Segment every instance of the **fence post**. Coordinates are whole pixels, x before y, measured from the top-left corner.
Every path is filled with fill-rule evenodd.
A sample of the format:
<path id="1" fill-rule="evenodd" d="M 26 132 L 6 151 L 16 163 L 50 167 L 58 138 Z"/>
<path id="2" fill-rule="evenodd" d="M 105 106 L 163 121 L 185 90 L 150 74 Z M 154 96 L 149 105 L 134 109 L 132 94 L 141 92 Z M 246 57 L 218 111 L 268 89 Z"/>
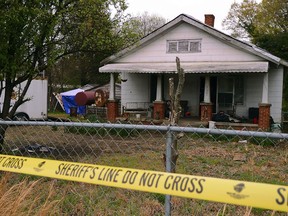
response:
<path id="1" fill-rule="evenodd" d="M 172 132 L 168 128 L 166 139 L 166 162 L 165 160 L 166 166 L 166 172 L 171 172 L 171 168 L 172 168 L 171 164 L 172 160 L 172 152 L 173 136 Z M 171 195 L 165 195 L 165 216 L 170 216 L 171 214 Z"/>

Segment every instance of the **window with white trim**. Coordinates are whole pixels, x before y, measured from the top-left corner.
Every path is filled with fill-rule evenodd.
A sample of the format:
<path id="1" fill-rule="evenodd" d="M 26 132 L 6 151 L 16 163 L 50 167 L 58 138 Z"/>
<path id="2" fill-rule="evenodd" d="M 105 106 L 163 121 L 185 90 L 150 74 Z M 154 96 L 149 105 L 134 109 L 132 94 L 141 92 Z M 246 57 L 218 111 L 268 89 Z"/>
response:
<path id="1" fill-rule="evenodd" d="M 201 39 L 184 39 L 182 40 L 168 40 L 167 43 L 167 53 L 190 53 L 201 52 Z"/>

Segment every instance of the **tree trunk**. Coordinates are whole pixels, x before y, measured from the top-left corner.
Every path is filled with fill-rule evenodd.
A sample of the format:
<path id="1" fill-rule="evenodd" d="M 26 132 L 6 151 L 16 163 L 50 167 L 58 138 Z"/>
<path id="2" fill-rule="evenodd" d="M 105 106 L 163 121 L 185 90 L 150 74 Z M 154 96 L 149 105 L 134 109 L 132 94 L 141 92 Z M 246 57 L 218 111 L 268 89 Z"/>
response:
<path id="1" fill-rule="evenodd" d="M 8 127 L 7 125 L 0 125 L 0 153 L 5 153 L 3 152 L 4 150 L 3 146 L 4 144 L 4 140 L 6 131 Z"/>
<path id="2" fill-rule="evenodd" d="M 176 56 L 176 61 L 178 77 L 178 83 L 176 91 L 176 93 L 174 89 L 174 80 L 173 78 L 169 78 L 169 94 L 171 102 L 170 105 L 171 112 L 170 119 L 170 125 L 174 126 L 178 125 L 182 110 L 180 103 L 182 93 L 185 80 L 185 75 L 184 70 L 180 65 L 180 59 Z M 176 165 L 178 157 L 178 140 L 183 136 L 181 135 L 176 135 L 173 131 L 172 135 L 171 156 L 171 172 L 175 173 L 176 171 Z M 166 155 L 164 154 L 165 161 L 166 161 Z"/>

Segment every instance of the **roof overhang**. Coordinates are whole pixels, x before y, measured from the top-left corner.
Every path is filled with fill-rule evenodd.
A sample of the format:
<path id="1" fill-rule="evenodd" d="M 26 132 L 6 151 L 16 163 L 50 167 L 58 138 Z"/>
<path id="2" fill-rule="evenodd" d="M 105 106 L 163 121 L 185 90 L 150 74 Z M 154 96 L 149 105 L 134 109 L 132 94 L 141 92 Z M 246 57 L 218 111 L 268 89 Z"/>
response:
<path id="1" fill-rule="evenodd" d="M 193 62 L 195 63 L 187 62 L 182 62 L 180 66 L 184 69 L 185 73 L 247 73 L 254 72 L 252 73 L 259 72 L 268 72 L 269 66 L 269 62 Z M 176 63 L 169 63 L 116 63 L 108 64 L 99 68 L 99 71 L 103 73 L 119 73 L 123 72 L 130 73 L 174 73 L 177 71 L 176 67 Z"/>

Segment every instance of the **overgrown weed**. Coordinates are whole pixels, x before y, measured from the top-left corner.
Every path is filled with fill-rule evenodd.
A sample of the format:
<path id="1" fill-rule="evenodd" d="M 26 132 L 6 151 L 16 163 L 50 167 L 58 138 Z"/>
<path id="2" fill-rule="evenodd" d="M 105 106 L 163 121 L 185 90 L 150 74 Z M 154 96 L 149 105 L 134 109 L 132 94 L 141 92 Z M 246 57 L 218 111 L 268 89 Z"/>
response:
<path id="1" fill-rule="evenodd" d="M 55 198 L 54 185 L 54 181 L 49 181 L 48 186 L 50 187 L 46 187 L 48 182 L 45 183 L 45 188 L 40 184 L 44 183 L 44 180 L 40 178 L 38 180 L 34 180 L 30 181 L 28 177 L 15 184 L 10 183 L 13 178 L 16 174 L 6 173 L 1 175 L 0 188 L 0 215 L 18 216 L 25 215 L 42 215 L 40 216 L 48 215 L 52 215 L 57 212 L 57 208 L 60 201 L 59 199 Z"/>

